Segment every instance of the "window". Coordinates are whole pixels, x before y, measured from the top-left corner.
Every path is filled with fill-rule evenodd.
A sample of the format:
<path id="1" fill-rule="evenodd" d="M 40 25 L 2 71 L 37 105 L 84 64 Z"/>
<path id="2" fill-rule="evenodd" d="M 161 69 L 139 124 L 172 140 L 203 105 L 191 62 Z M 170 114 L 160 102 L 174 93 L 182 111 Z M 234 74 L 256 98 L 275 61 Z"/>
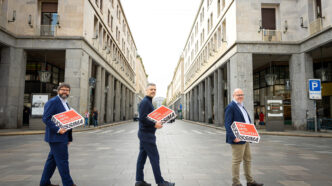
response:
<path id="1" fill-rule="evenodd" d="M 316 2 L 316 14 L 317 16 L 315 17 L 320 18 L 322 17 L 322 9 L 321 0 L 315 0 Z"/>
<path id="2" fill-rule="evenodd" d="M 100 0 L 100 10 L 102 14 L 103 12 L 103 0 Z"/>
<path id="3" fill-rule="evenodd" d="M 262 17 L 262 27 L 263 29 L 276 30 L 276 12 L 275 8 L 263 8 L 261 9 Z"/>
<path id="4" fill-rule="evenodd" d="M 110 0 L 112 7 L 114 7 L 114 0 Z"/>
<path id="5" fill-rule="evenodd" d="M 119 6 L 117 4 L 117 9 L 116 13 L 118 20 L 119 18 Z"/>
<path id="6" fill-rule="evenodd" d="M 211 12 L 210 18 L 210 22 L 211 24 L 210 29 L 214 28 L 213 27 L 213 14 Z"/>
<path id="7" fill-rule="evenodd" d="M 58 22 L 58 15 L 57 11 L 58 5 L 57 3 L 42 3 L 41 14 L 41 35 L 48 36 L 53 36 L 55 35 L 56 25 Z"/>
<path id="8" fill-rule="evenodd" d="M 112 25 L 110 23 L 110 10 L 108 10 L 108 14 L 107 19 L 108 26 Z"/>
<path id="9" fill-rule="evenodd" d="M 221 7 L 220 0 L 218 0 L 217 8 L 218 18 L 220 15 L 221 9 L 220 5 Z"/>
<path id="10" fill-rule="evenodd" d="M 111 16 L 110 25 L 111 30 L 113 33 L 113 16 Z"/>
<path id="11" fill-rule="evenodd" d="M 207 23 L 208 33 L 210 32 L 210 20 L 209 18 Z"/>
<path id="12" fill-rule="evenodd" d="M 96 4 L 98 8 L 99 6 L 99 0 L 95 0 L 95 4 Z"/>

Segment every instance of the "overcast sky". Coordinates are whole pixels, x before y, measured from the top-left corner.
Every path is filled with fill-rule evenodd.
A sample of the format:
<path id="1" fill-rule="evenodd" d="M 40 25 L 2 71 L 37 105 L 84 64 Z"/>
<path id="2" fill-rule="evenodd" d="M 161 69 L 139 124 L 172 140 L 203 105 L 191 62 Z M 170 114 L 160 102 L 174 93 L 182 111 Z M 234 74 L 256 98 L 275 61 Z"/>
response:
<path id="1" fill-rule="evenodd" d="M 183 49 L 188 36 L 201 1 L 202 0 L 121 0 L 122 5 L 131 31 L 136 45 L 138 54 L 142 57 L 145 68 L 148 75 L 148 80 L 157 84 L 157 96 L 166 97 L 167 88 L 173 76 L 174 71 Z"/>

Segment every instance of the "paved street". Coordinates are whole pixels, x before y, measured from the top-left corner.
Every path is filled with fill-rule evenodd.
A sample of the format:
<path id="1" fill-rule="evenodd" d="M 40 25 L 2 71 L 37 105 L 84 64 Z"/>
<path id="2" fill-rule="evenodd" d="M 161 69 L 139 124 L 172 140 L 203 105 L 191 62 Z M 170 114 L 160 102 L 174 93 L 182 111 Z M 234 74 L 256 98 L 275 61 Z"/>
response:
<path id="1" fill-rule="evenodd" d="M 164 179 L 176 182 L 176 186 L 226 186 L 231 185 L 231 147 L 225 143 L 225 132 L 223 131 L 187 123 L 182 121 L 176 121 L 175 123 L 166 125 L 156 133 L 161 161 L 162 172 Z M 263 135 L 260 144 L 252 144 L 253 164 L 253 173 L 256 180 L 268 186 L 286 185 L 291 186 L 325 186 L 332 185 L 332 138 L 324 138 L 273 136 Z M 137 134 L 138 122 L 125 124 L 96 130 L 74 133 L 74 141 L 70 146 L 70 165 L 72 177 L 78 186 L 133 186 L 135 181 L 135 170 L 138 151 L 138 143 Z M 0 136 L 0 185 L 38 186 L 45 160 L 49 151 L 47 143 L 43 142 L 43 135 L 31 135 L 27 136 Z M 153 174 L 148 161 L 145 170 L 146 180 L 154 185 Z M 52 179 L 52 183 L 62 184 L 57 169 Z M 242 174 L 241 176 L 242 184 L 246 183 Z"/>

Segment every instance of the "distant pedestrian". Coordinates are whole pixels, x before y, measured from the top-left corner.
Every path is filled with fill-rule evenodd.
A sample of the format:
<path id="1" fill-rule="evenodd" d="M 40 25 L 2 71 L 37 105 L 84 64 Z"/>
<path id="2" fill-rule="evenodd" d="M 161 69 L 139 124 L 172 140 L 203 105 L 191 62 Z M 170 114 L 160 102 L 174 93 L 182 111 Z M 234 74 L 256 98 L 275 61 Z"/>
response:
<path id="1" fill-rule="evenodd" d="M 23 115 L 23 124 L 28 125 L 29 125 L 29 121 L 31 112 L 30 108 L 26 106 L 24 106 Z"/>
<path id="2" fill-rule="evenodd" d="M 156 84 L 149 83 L 146 91 L 146 95 L 139 105 L 139 126 L 138 137 L 140 142 L 139 149 L 140 149 L 139 154 L 137 161 L 136 177 L 136 181 L 135 186 L 150 186 L 152 185 L 144 181 L 144 167 L 147 157 L 149 157 L 153 172 L 155 180 L 158 186 L 173 186 L 176 184 L 164 180 L 162 176 L 161 177 L 161 172 L 159 162 L 159 155 L 156 143 L 156 137 L 155 135 L 156 129 L 161 129 L 163 126 L 161 121 L 155 122 L 152 121 L 147 118 L 147 115 L 153 111 L 154 109 L 152 102 L 152 100 L 156 93 Z"/>
<path id="3" fill-rule="evenodd" d="M 94 109 L 92 117 L 93 119 L 93 123 L 94 127 L 98 126 L 98 111 L 95 109 Z"/>
<path id="4" fill-rule="evenodd" d="M 225 117 L 226 139 L 227 143 L 231 144 L 232 150 L 232 179 L 233 183 L 232 186 L 243 186 L 240 182 L 240 165 L 242 161 L 244 161 L 243 165 L 246 178 L 247 182 L 247 186 L 262 186 L 263 184 L 256 182 L 253 178 L 251 174 L 251 155 L 250 146 L 248 142 L 242 141 L 236 137 L 232 131 L 231 126 L 234 121 L 246 123 L 251 123 L 250 117 L 243 105 L 244 95 L 243 90 L 236 88 L 233 93 L 233 99 L 230 104 L 226 107 L 225 112 Z"/>
<path id="5" fill-rule="evenodd" d="M 264 115 L 263 112 L 260 112 L 259 119 L 259 125 L 265 125 L 264 119 Z"/>
<path id="6" fill-rule="evenodd" d="M 90 114 L 87 109 L 84 114 L 85 122 L 85 127 L 88 126 L 89 122 L 89 114 Z"/>

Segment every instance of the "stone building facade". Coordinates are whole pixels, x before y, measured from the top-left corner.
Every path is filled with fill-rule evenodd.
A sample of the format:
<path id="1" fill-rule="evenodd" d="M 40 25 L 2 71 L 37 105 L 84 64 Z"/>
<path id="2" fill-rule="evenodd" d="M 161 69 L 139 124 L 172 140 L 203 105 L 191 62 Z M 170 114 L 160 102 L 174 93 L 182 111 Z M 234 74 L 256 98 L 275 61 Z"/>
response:
<path id="1" fill-rule="evenodd" d="M 168 85 L 167 89 L 166 100 L 166 104 L 167 106 L 175 111 L 177 115 L 177 118 L 183 118 L 183 111 L 182 113 L 183 107 L 183 101 L 184 101 L 183 97 L 184 79 L 183 72 L 184 70 L 183 57 L 181 56 L 174 71 L 172 80 L 170 84 Z"/>
<path id="2" fill-rule="evenodd" d="M 148 76 L 145 70 L 145 68 L 141 57 L 139 56 L 137 56 L 136 61 L 137 59 L 136 66 L 136 70 L 135 68 L 136 76 L 136 89 L 134 109 L 134 114 L 138 116 L 138 108 L 139 104 L 144 97 L 146 93 L 146 89 L 148 82 Z"/>
<path id="3" fill-rule="evenodd" d="M 245 95 L 245 105 L 251 117 L 261 112 L 266 113 L 266 107 L 265 103 L 268 96 L 279 96 L 283 98 L 284 111 L 283 113 L 285 125 L 291 125 L 296 129 L 306 129 L 307 118 L 313 118 L 316 114 L 319 118 L 332 119 L 332 113 L 332 13 L 332 2 L 328 0 L 260 0 L 256 1 L 234 0 L 202 0 L 184 48 L 182 55 L 184 59 L 184 112 L 185 119 L 223 125 L 225 107 L 232 99 L 232 91 L 236 88 L 243 88 Z M 308 92 L 308 79 L 322 79 L 322 100 L 317 100 L 316 107 L 313 99 L 309 99 Z"/>
<path id="4" fill-rule="evenodd" d="M 135 91 L 135 68 L 137 49 L 123 10 L 120 0 L 0 0 L 0 48 L 1 54 L 0 73 L 0 128 L 19 128 L 23 126 L 23 108 L 30 108 L 32 115 L 28 127 L 33 128 L 43 128 L 40 117 L 45 99 L 49 99 L 56 95 L 56 88 L 60 82 L 68 82 L 71 86 L 71 95 L 69 99 L 70 106 L 83 115 L 86 110 L 92 112 L 95 108 L 99 113 L 98 123 L 102 124 L 131 119 L 133 115 L 133 110 Z"/>

